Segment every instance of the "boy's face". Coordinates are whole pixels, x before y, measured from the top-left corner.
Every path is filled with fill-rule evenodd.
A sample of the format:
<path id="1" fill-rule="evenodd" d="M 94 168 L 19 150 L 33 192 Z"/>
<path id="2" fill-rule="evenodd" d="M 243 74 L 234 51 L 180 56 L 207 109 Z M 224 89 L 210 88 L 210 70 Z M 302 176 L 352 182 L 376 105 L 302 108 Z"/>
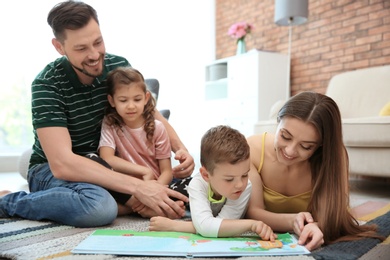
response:
<path id="1" fill-rule="evenodd" d="M 224 163 L 217 164 L 214 170 L 212 175 L 203 167 L 201 167 L 200 171 L 204 179 L 209 183 L 211 188 L 214 193 L 214 199 L 219 200 L 223 197 L 222 196 L 228 199 L 234 200 L 238 199 L 246 188 L 248 183 L 248 174 L 250 167 L 250 159 L 247 159 L 236 164 Z"/>
<path id="2" fill-rule="evenodd" d="M 59 42 L 57 39 L 53 39 L 52 42 L 56 49 L 61 55 L 65 55 L 74 69 L 81 83 L 86 84 L 91 84 L 95 78 L 101 75 L 103 71 L 104 58 L 105 54 L 105 47 L 102 35 L 99 26 L 95 20 L 91 19 L 87 25 L 82 28 L 75 30 L 65 30 L 66 38 L 63 43 Z"/>

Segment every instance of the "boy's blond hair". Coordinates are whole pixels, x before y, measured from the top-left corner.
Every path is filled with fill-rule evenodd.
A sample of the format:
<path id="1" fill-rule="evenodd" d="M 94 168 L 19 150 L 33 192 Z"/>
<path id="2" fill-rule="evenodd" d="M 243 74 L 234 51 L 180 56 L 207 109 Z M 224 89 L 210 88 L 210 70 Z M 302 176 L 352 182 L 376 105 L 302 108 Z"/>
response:
<path id="1" fill-rule="evenodd" d="M 212 174 L 216 164 L 223 163 L 228 162 L 226 163 L 234 164 L 249 159 L 250 155 L 250 149 L 246 139 L 244 135 L 237 130 L 225 125 L 219 125 L 208 130 L 204 135 L 201 140 L 201 148 L 200 157 L 201 165 L 211 174 Z"/>

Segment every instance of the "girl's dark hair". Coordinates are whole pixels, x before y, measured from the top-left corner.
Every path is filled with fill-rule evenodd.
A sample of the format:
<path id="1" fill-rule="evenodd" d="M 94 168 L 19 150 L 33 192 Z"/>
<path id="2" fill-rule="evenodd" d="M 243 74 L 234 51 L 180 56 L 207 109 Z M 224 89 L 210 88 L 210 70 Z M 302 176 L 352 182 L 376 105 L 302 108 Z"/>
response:
<path id="1" fill-rule="evenodd" d="M 147 89 L 143 75 L 137 70 L 133 68 L 129 67 L 118 67 L 108 73 L 107 78 L 107 95 L 113 96 L 115 92 L 117 84 L 123 84 L 127 85 L 134 84 L 138 87 L 142 89 L 144 93 L 150 93 L 150 97 L 144 108 L 143 114 L 143 118 L 145 119 L 144 129 L 146 133 L 147 139 L 150 143 L 153 143 L 153 136 L 155 128 L 155 121 L 154 113 L 156 105 L 156 102 L 152 94 Z M 111 126 L 115 125 L 119 131 L 121 129 L 124 123 L 122 119 L 115 109 L 107 101 L 107 105 L 105 109 L 106 123 Z"/>
<path id="2" fill-rule="evenodd" d="M 366 237 L 372 237 L 384 239 L 375 232 L 377 226 L 371 225 L 360 226 L 349 211 L 349 161 L 347 152 L 343 142 L 342 133 L 342 125 L 340 112 L 338 107 L 334 100 L 327 96 L 319 93 L 307 91 L 299 93 L 288 100 L 278 113 L 278 122 L 285 117 L 292 117 L 314 125 L 318 132 L 321 144 L 309 160 L 311 168 L 312 184 L 312 195 L 308 206 L 308 210 L 313 215 L 324 235 L 325 244 L 331 243 L 339 241 L 354 240 Z"/>
<path id="3" fill-rule="evenodd" d="M 91 18 L 93 19 L 99 24 L 97 13 L 95 9 L 89 5 L 85 3 L 78 1 L 73 1 L 71 0 L 62 2 L 54 6 L 49 13 L 47 19 L 48 24 L 52 29 L 53 33 L 57 40 L 63 43 L 66 38 L 65 31 L 66 29 L 75 30 L 79 29 L 87 25 Z"/>

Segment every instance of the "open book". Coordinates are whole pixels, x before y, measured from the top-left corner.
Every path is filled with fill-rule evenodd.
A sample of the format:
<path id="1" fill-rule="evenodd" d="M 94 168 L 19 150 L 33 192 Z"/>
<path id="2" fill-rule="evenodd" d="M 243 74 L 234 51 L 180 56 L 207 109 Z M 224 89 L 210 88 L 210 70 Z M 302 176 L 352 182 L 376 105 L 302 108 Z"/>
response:
<path id="1" fill-rule="evenodd" d="M 306 248 L 297 244 L 296 238 L 288 233 L 278 234 L 278 239 L 274 242 L 259 240 L 259 237 L 251 236 L 245 236 L 226 238 L 208 238 L 193 234 L 178 232 L 149 232 L 151 231 L 140 232 L 129 230 L 97 230 L 89 236 L 73 249 L 71 253 L 82 254 L 103 254 L 122 255 L 145 256 L 155 256 L 198 257 L 245 256 L 280 255 L 298 255 L 311 253 Z"/>

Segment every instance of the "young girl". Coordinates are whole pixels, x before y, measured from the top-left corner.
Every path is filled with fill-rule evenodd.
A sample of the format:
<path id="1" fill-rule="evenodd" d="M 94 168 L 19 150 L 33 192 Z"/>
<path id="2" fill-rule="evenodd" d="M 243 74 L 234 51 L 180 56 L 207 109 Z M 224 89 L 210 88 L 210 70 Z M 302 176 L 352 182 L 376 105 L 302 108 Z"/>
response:
<path id="1" fill-rule="evenodd" d="M 276 134 L 266 133 L 249 137 L 248 142 L 251 148 L 251 165 L 250 177 L 253 187 L 247 217 L 255 219 L 260 219 L 271 226 L 274 230 L 279 232 L 294 231 L 299 237 L 299 242 L 311 250 L 325 244 L 341 241 L 359 239 L 365 237 L 375 237 L 380 238 L 375 232 L 375 226 L 360 226 L 349 211 L 349 193 L 348 182 L 349 178 L 348 163 L 348 155 L 344 146 L 342 138 L 341 116 L 337 105 L 330 97 L 314 92 L 302 92 L 289 99 L 278 113 L 278 126 Z"/>
<path id="2" fill-rule="evenodd" d="M 154 112 L 156 103 L 150 92 L 147 90 L 143 75 L 138 71 L 130 67 L 120 67 L 109 73 L 107 78 L 108 96 L 109 105 L 106 107 L 105 116 L 103 121 L 99 146 L 99 151 L 100 157 L 106 161 L 115 171 L 134 176 L 144 180 L 155 180 L 164 185 L 169 185 L 172 180 L 171 151 L 170 141 L 166 130 L 163 124 L 154 118 Z M 131 197 L 128 201 L 124 201 L 119 194 L 113 194 L 119 203 L 124 205 L 119 207 L 119 214 L 127 214 L 135 211 L 147 218 L 156 214 L 137 201 L 135 197 Z"/>

